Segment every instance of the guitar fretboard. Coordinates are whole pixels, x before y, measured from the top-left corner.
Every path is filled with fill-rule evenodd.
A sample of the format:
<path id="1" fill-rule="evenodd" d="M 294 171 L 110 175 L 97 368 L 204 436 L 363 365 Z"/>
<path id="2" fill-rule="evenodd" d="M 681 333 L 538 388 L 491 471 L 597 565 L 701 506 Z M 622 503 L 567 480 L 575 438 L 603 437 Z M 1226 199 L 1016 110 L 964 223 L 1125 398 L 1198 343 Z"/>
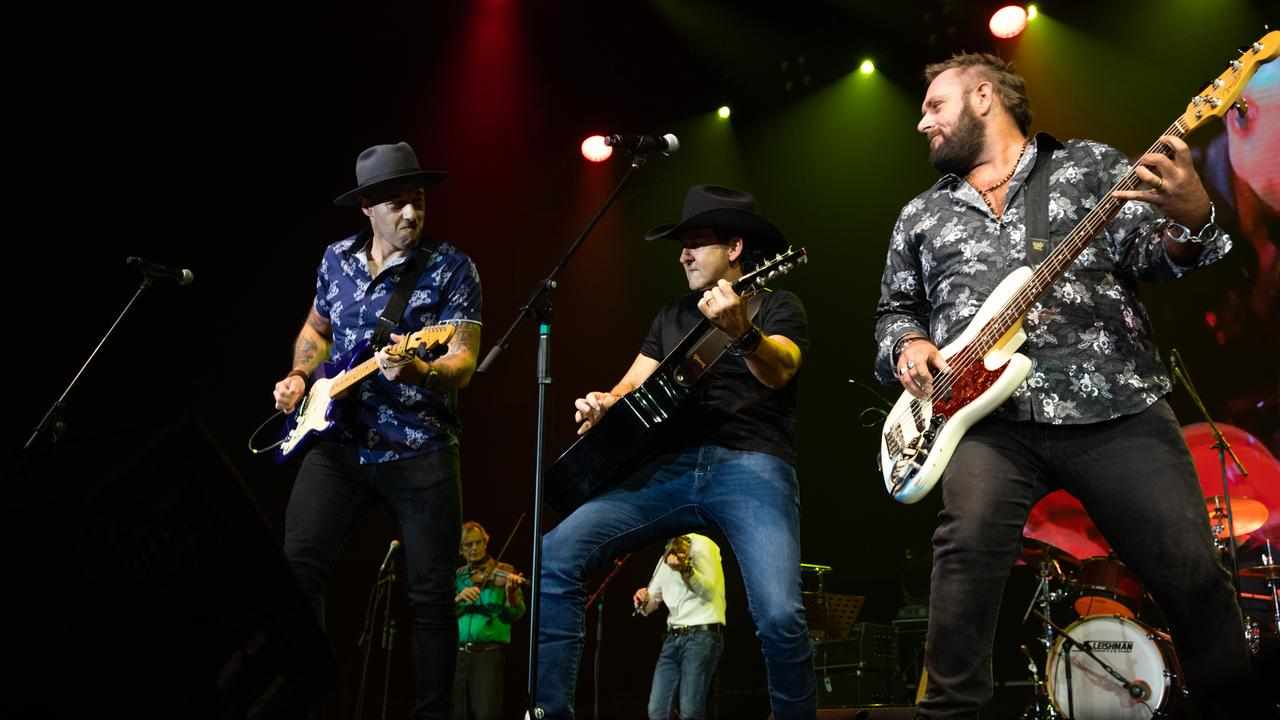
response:
<path id="1" fill-rule="evenodd" d="M 1034 271 L 1028 283 L 997 312 L 983 327 L 969 347 L 974 348 L 980 357 L 990 350 L 1031 308 L 1049 289 L 1120 210 L 1126 202 L 1115 197 L 1115 192 L 1137 188 L 1141 181 L 1135 172 L 1136 162 L 1128 171 L 1086 215 L 1069 234 Z M 1179 119 L 1162 134 L 1183 138 L 1187 132 Z M 1146 153 L 1160 152 L 1168 156 L 1174 151 L 1158 140 Z"/>

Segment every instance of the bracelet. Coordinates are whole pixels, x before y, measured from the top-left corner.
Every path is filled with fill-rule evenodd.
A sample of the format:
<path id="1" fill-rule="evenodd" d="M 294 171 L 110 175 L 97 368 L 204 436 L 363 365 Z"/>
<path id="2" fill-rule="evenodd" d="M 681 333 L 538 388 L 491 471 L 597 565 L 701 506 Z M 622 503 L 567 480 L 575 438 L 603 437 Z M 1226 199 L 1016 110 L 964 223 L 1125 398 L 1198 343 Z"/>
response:
<path id="1" fill-rule="evenodd" d="M 906 335 L 898 339 L 893 346 L 891 354 L 895 363 L 907 346 L 912 342 L 919 340 L 928 340 L 927 336 L 917 335 Z"/>
<path id="2" fill-rule="evenodd" d="M 729 354 L 739 357 L 745 357 L 755 352 L 759 347 L 764 339 L 762 333 L 758 327 L 753 325 L 742 336 L 732 342 L 726 349 Z"/>
<path id="3" fill-rule="evenodd" d="M 288 377 L 297 376 L 302 380 L 305 386 L 309 384 L 309 380 L 310 374 L 300 369 L 292 369 L 286 376 L 286 380 Z"/>
<path id="4" fill-rule="evenodd" d="M 1210 217 L 1208 221 L 1197 233 L 1194 239 L 1195 242 L 1202 243 L 1215 239 L 1220 232 L 1220 228 L 1216 224 L 1216 209 L 1214 203 L 1210 200 Z"/>
<path id="5" fill-rule="evenodd" d="M 1198 232 L 1193 235 L 1188 227 L 1169 218 L 1164 218 L 1158 221 L 1160 231 L 1166 239 L 1178 244 L 1192 243 L 1199 244 L 1215 239 L 1220 230 L 1216 224 L 1216 207 L 1210 200 L 1210 217 L 1208 221 Z"/>

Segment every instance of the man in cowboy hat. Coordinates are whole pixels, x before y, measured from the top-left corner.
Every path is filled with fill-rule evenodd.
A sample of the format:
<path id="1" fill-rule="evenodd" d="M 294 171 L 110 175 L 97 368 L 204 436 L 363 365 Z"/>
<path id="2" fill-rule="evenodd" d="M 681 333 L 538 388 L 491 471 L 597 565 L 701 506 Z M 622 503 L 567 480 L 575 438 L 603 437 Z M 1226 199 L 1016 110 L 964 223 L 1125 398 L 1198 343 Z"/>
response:
<path id="1" fill-rule="evenodd" d="M 679 259 L 691 292 L 659 311 L 633 365 L 609 392 L 590 392 L 575 401 L 575 420 L 585 434 L 619 399 L 639 386 L 692 328 L 705 317 L 735 341 L 728 352 L 708 372 L 680 414 L 668 421 L 671 431 L 639 469 L 616 488 L 586 502 L 545 537 L 542 575 L 537 704 L 548 718 L 572 718 L 576 675 L 583 639 L 584 576 L 612 558 L 674 535 L 711 530 L 726 539 L 738 560 L 766 662 L 771 702 L 776 719 L 815 717 L 815 679 L 800 592 L 799 503 L 795 469 L 797 377 L 808 342 L 806 314 L 800 300 L 788 291 L 766 292 L 754 316 L 730 286 L 766 254 L 786 249 L 781 231 L 755 212 L 751 194 L 717 186 L 699 185 L 688 190 L 681 222 L 650 231 L 647 240 L 670 239 L 681 244 Z"/>
<path id="2" fill-rule="evenodd" d="M 413 148 L 404 142 L 370 147 L 356 161 L 357 187 L 334 200 L 340 206 L 359 207 L 369 221 L 369 228 L 327 247 L 319 267 L 313 304 L 295 342 L 292 369 L 274 386 L 275 407 L 290 412 L 304 395 L 308 379 L 324 360 L 351 352 L 359 342 L 372 339 L 392 295 L 404 297 L 402 313 L 387 312 L 388 339 L 394 343 L 406 332 L 445 322 L 457 327 L 445 354 L 428 362 L 413 355 L 392 358 L 382 347 L 375 352 L 381 372 L 366 378 L 353 392 L 353 411 L 338 437 L 319 442 L 305 454 L 287 508 L 284 547 L 297 578 L 323 619 L 323 596 L 344 541 L 358 514 L 374 502 L 388 508 L 399 525 L 409 600 L 414 612 L 413 637 L 416 677 L 415 718 L 449 718 L 457 632 L 453 601 L 453 573 L 461 536 L 457 390 L 467 385 L 474 370 L 480 337 L 481 288 L 477 271 L 470 258 L 450 244 L 429 239 L 423 233 L 426 187 L 444 179 L 445 172 L 420 170 Z"/>

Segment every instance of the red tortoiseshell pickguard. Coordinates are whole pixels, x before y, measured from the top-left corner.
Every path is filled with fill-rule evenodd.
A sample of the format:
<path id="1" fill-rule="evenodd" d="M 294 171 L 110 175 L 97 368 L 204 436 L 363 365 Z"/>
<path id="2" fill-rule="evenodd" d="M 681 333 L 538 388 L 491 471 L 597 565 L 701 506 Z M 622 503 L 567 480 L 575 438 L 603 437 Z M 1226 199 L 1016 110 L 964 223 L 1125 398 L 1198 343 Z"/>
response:
<path id="1" fill-rule="evenodd" d="M 1003 367 L 995 371 L 989 371 L 982 362 L 974 362 L 953 378 L 951 387 L 943 398 L 934 400 L 932 407 L 934 414 L 940 414 L 948 418 L 952 417 L 955 413 L 969 404 L 994 384 L 1005 368 Z"/>

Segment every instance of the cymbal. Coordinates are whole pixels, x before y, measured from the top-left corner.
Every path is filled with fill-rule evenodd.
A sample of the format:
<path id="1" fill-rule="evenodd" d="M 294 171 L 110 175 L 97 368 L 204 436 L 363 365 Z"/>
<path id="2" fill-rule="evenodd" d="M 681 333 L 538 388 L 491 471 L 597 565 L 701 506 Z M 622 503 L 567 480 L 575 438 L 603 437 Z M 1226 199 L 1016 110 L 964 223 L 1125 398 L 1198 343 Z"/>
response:
<path id="1" fill-rule="evenodd" d="M 1244 577 L 1258 577 L 1269 580 L 1280 580 L 1280 564 L 1265 564 L 1256 566 L 1240 569 L 1239 574 Z"/>
<path id="2" fill-rule="evenodd" d="M 1259 543 L 1264 537 L 1280 538 L 1280 462 L 1260 440 L 1241 428 L 1225 423 L 1216 424 L 1246 468 L 1248 475 L 1241 475 L 1228 456 L 1226 468 L 1227 485 L 1234 504 L 1235 497 L 1259 500 L 1270 512 L 1263 525 L 1252 533 L 1248 543 Z M 1223 493 L 1223 470 L 1218 451 L 1214 446 L 1215 438 L 1207 423 L 1194 423 L 1183 427 L 1182 431 L 1192 457 L 1204 496 L 1208 498 Z"/>
<path id="3" fill-rule="evenodd" d="M 1080 560 L 1066 551 L 1048 543 L 1031 537 L 1023 536 L 1023 548 L 1017 561 L 1034 567 L 1038 566 L 1044 560 L 1056 561 L 1067 569 L 1074 570 L 1080 567 Z"/>
<path id="4" fill-rule="evenodd" d="M 1269 511 L 1263 503 L 1250 498 L 1232 496 L 1231 501 L 1235 537 L 1241 537 L 1262 527 L 1268 519 Z M 1206 506 L 1212 530 L 1219 540 L 1225 540 L 1229 532 L 1226 514 L 1226 505 L 1222 496 L 1213 496 L 1206 499 Z"/>
<path id="5" fill-rule="evenodd" d="M 1089 557 L 1109 554 L 1111 549 L 1101 532 L 1094 524 L 1078 500 L 1063 490 L 1058 490 L 1048 494 L 1032 507 L 1022 535 L 1055 547 L 1075 558 Z"/>

